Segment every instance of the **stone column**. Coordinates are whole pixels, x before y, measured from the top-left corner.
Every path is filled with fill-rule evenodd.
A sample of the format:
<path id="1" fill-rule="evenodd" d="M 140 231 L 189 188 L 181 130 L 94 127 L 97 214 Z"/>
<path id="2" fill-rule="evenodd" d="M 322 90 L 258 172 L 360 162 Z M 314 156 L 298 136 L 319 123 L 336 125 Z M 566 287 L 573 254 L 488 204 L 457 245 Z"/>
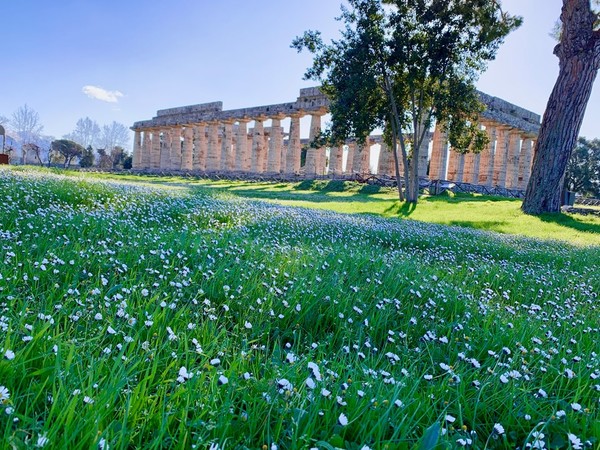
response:
<path id="1" fill-rule="evenodd" d="M 170 169 L 170 160 L 171 138 L 171 133 L 166 129 L 162 129 L 162 136 L 160 154 L 160 168 L 164 170 Z"/>
<path id="2" fill-rule="evenodd" d="M 222 122 L 223 128 L 223 135 L 221 143 L 221 156 L 220 160 L 221 166 L 221 170 L 226 171 L 230 171 L 234 170 L 234 155 L 232 150 L 233 140 L 233 120 L 226 120 Z"/>
<path id="3" fill-rule="evenodd" d="M 254 119 L 255 123 L 254 123 L 252 147 L 251 172 L 256 174 L 265 172 L 266 168 L 266 150 L 264 138 L 264 127 L 263 122 L 266 117 L 260 116 Z"/>
<path id="4" fill-rule="evenodd" d="M 470 151 L 464 155 L 464 163 L 463 178 L 463 182 L 468 183 L 473 183 L 473 179 L 474 159 L 475 154 Z"/>
<path id="5" fill-rule="evenodd" d="M 532 136 L 524 135 L 522 139 L 522 144 L 519 163 L 518 189 L 525 190 L 527 187 L 531 172 L 531 168 L 533 156 L 533 143 Z"/>
<path id="6" fill-rule="evenodd" d="M 354 148 L 353 157 L 352 168 L 355 173 L 366 174 L 370 173 L 370 148 L 371 142 L 368 136 L 364 144 L 357 143 Z"/>
<path id="7" fill-rule="evenodd" d="M 143 134 L 142 141 L 142 151 L 140 163 L 140 167 L 143 169 L 148 169 L 152 167 L 152 157 L 151 130 L 146 129 Z"/>
<path id="8" fill-rule="evenodd" d="M 248 120 L 244 119 L 239 121 L 238 123 L 235 147 L 235 171 L 247 171 L 251 168 L 249 167 L 250 159 L 248 153 L 248 137 L 247 126 Z"/>
<path id="9" fill-rule="evenodd" d="M 181 169 L 187 171 L 193 170 L 193 130 L 190 125 L 186 125 L 183 131 L 183 144 L 182 148 Z"/>
<path id="10" fill-rule="evenodd" d="M 215 121 L 207 122 L 208 128 L 208 138 L 207 149 L 206 170 L 212 172 L 220 170 L 221 165 L 220 164 L 219 132 L 219 122 Z"/>
<path id="11" fill-rule="evenodd" d="M 454 181 L 459 182 L 464 182 L 464 178 L 465 158 L 465 154 L 456 152 L 456 171 L 454 179 Z"/>
<path id="12" fill-rule="evenodd" d="M 206 126 L 204 123 L 200 123 L 193 126 L 194 139 L 193 166 L 193 170 L 202 171 L 206 171 L 207 147 Z"/>
<path id="13" fill-rule="evenodd" d="M 299 113 L 291 115 L 290 131 L 288 143 L 288 149 L 286 157 L 286 174 L 297 174 L 300 172 L 301 154 L 300 125 L 300 118 L 303 114 Z"/>
<path id="14" fill-rule="evenodd" d="M 360 169 L 361 173 L 366 174 L 371 174 L 370 165 L 371 145 L 372 143 L 370 137 L 367 137 L 365 143 L 362 147 L 361 150 Z"/>
<path id="15" fill-rule="evenodd" d="M 494 157 L 494 164 L 493 185 L 504 188 L 506 187 L 507 167 L 508 150 L 510 139 L 510 127 L 500 126 L 498 129 L 496 151 Z"/>
<path id="16" fill-rule="evenodd" d="M 345 174 L 353 174 L 354 168 L 354 163 L 357 144 L 354 141 L 347 144 L 348 146 L 348 150 L 347 154 L 346 165 L 344 171 Z"/>
<path id="17" fill-rule="evenodd" d="M 194 128 L 194 151 L 193 164 L 194 170 L 206 171 L 206 164 L 208 149 L 208 145 L 206 125 L 205 123 L 198 123 Z"/>
<path id="18" fill-rule="evenodd" d="M 424 137 L 419 150 L 419 163 L 418 167 L 419 171 L 419 177 L 423 178 L 427 178 L 427 173 L 429 158 L 429 150 L 430 136 L 429 131 Z"/>
<path id="19" fill-rule="evenodd" d="M 447 180 L 456 181 L 456 177 L 458 169 L 458 158 L 459 154 L 453 148 L 449 148 L 448 159 Z"/>
<path id="20" fill-rule="evenodd" d="M 311 121 L 309 133 L 309 145 L 306 152 L 305 173 L 307 177 L 313 177 L 319 174 L 319 152 L 322 150 L 313 147 L 313 141 L 321 133 L 321 115 L 317 114 L 311 114 Z"/>
<path id="21" fill-rule="evenodd" d="M 433 142 L 431 162 L 429 174 L 429 178 L 432 180 L 445 180 L 446 176 L 448 161 L 448 140 L 446 132 L 443 131 L 441 124 L 437 123 L 433 135 Z"/>
<path id="22" fill-rule="evenodd" d="M 286 134 L 284 131 L 283 127 L 281 127 L 281 138 L 280 159 L 280 173 L 283 173 L 282 174 L 286 172 L 287 163 L 286 158 L 287 160 L 287 154 L 288 146 L 285 142 L 285 138 Z"/>
<path id="23" fill-rule="evenodd" d="M 480 159 L 480 167 L 479 184 L 485 185 L 489 187 L 493 186 L 493 173 L 495 156 L 495 152 L 497 136 L 497 130 L 495 124 L 491 122 L 484 122 L 483 125 L 485 126 L 489 141 L 485 149 L 482 151 Z"/>
<path id="24" fill-rule="evenodd" d="M 330 148 L 330 152 L 329 167 L 328 173 L 335 175 L 333 176 L 338 176 L 342 174 L 343 152 L 343 143 Z"/>
<path id="25" fill-rule="evenodd" d="M 152 132 L 152 143 L 151 141 L 152 150 L 150 166 L 153 169 L 161 169 L 161 138 L 159 129 L 153 129 Z"/>
<path id="26" fill-rule="evenodd" d="M 133 149 L 132 154 L 132 168 L 137 169 L 141 168 L 142 152 L 142 145 L 141 141 L 142 141 L 141 131 L 139 129 L 134 131 Z"/>
<path id="27" fill-rule="evenodd" d="M 181 128 L 177 126 L 170 129 L 169 132 L 171 136 L 170 143 L 170 170 L 180 170 L 182 166 L 182 157 L 181 134 Z"/>
<path id="28" fill-rule="evenodd" d="M 506 187 L 512 189 L 516 189 L 518 185 L 519 169 L 519 155 L 521 147 L 520 139 L 521 139 L 520 133 L 516 130 L 511 130 L 509 136 L 509 143 L 507 157 L 507 164 Z"/>
<path id="29" fill-rule="evenodd" d="M 281 116 L 277 116 L 272 119 L 267 164 L 267 172 L 277 174 L 281 173 L 281 158 L 283 143 L 283 135 L 281 125 Z"/>
<path id="30" fill-rule="evenodd" d="M 473 158 L 472 159 L 473 163 L 472 168 L 472 179 L 471 183 L 475 184 L 479 184 L 480 168 L 481 156 L 481 152 L 479 153 L 473 154 Z"/>
<path id="31" fill-rule="evenodd" d="M 378 175 L 383 175 L 390 176 L 391 168 L 391 162 L 392 156 L 391 152 L 388 147 L 384 142 L 381 142 L 380 147 L 379 155 L 378 159 L 377 172 Z"/>

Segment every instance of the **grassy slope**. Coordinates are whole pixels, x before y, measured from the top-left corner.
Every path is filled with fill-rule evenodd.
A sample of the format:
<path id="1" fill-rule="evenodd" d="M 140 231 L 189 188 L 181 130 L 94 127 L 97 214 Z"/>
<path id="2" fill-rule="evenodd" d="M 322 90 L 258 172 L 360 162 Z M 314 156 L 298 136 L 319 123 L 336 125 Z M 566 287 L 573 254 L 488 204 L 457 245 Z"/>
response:
<path id="1" fill-rule="evenodd" d="M 386 217 L 397 217 L 432 223 L 445 224 L 537 238 L 559 240 L 579 245 L 600 245 L 600 218 L 592 215 L 588 216 L 572 214 L 546 214 L 536 217 L 523 214 L 520 209 L 521 200 L 507 198 L 464 194 L 452 197 L 444 196 L 434 197 L 422 196 L 417 206 L 413 208 L 397 201 L 397 195 L 394 190 L 350 183 L 331 182 L 265 183 L 194 180 L 171 177 L 141 177 L 101 175 L 101 177 L 121 179 L 138 182 L 176 186 L 187 188 L 195 186 L 214 190 L 245 198 L 265 200 L 284 205 L 323 209 L 344 213 L 365 214 L 374 214 Z"/>
<path id="2" fill-rule="evenodd" d="M 207 448 L 211 442 L 230 448 L 255 448 L 276 443 L 281 448 L 413 448 L 428 426 L 438 424 L 446 430 L 442 440 L 455 447 L 470 438 L 478 448 L 510 448 L 541 445 L 568 448 L 569 433 L 597 447 L 600 438 L 598 333 L 599 253 L 595 250 L 403 221 L 268 206 L 242 201 L 222 201 L 195 191 L 159 192 L 26 173 L 0 176 L 5 201 L 1 205 L 0 300 L 0 383 L 9 393 L 0 410 L 0 441 L 22 449 L 48 439 L 47 448 L 94 448 L 102 439 L 113 448 Z M 506 431 L 494 432 L 496 422 Z"/>

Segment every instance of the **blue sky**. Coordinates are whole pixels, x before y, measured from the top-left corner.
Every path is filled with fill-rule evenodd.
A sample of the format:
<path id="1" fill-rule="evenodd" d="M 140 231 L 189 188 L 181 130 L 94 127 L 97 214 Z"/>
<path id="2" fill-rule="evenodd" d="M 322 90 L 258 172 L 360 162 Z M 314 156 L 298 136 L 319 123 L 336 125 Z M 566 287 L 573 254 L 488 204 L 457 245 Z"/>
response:
<path id="1" fill-rule="evenodd" d="M 2 43 L 0 54 L 0 114 L 9 117 L 20 106 L 27 104 L 39 113 L 45 134 L 60 137 L 72 131 L 78 119 L 88 116 L 102 125 L 115 121 L 131 126 L 134 121 L 152 118 L 158 109 L 222 100 L 226 109 L 263 105 L 296 100 L 299 88 L 315 85 L 302 79 L 303 72 L 310 63 L 310 55 L 296 53 L 290 46 L 291 39 L 308 29 L 319 29 L 328 37 L 335 37 L 341 24 L 333 19 L 339 14 L 340 0 L 245 1 L 241 0 L 58 0 L 15 0 L 2 2 Z M 557 75 L 559 60 L 551 53 L 555 43 L 548 34 L 560 13 L 561 0 L 503 0 L 504 9 L 524 17 L 524 25 L 508 38 L 478 84 L 480 90 L 542 114 Z M 589 103 L 581 134 L 589 138 L 600 137 L 600 88 L 596 86 Z"/>

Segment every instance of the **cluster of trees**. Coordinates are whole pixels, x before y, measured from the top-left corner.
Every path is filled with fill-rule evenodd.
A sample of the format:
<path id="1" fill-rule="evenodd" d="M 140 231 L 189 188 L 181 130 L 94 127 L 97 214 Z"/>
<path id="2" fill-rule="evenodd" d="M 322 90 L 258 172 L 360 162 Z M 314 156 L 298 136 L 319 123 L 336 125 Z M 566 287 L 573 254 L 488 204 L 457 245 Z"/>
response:
<path id="1" fill-rule="evenodd" d="M 68 168 L 74 161 L 78 161 L 81 167 L 97 166 L 101 168 L 131 168 L 131 157 L 124 148 L 128 148 L 129 131 L 125 125 L 114 121 L 110 124 L 101 126 L 88 117 L 79 119 L 73 131 L 61 139 L 57 139 L 42 134 L 43 128 L 38 113 L 26 104 L 16 110 L 10 118 L 0 115 L 0 124 L 8 130 L 5 149 L 19 164 L 62 164 Z"/>
<path id="2" fill-rule="evenodd" d="M 340 39 L 324 44 L 319 31 L 307 31 L 291 44 L 299 51 L 305 49 L 314 54 L 313 65 L 306 71 L 305 78 L 319 81 L 331 101 L 331 126 L 312 145 L 336 144 L 348 138 L 364 141 L 372 129 L 383 128 L 395 159 L 400 199 L 416 203 L 418 196 L 418 167 L 421 142 L 435 120 L 446 130 L 452 147 L 460 152 L 479 151 L 485 147 L 487 138 L 476 126 L 477 116 L 483 107 L 477 98 L 474 84 L 479 74 L 494 57 L 505 36 L 520 25 L 522 20 L 503 11 L 500 0 L 348 0 L 339 19 L 346 25 Z M 600 13 L 592 5 L 592 0 L 563 0 L 559 40 L 554 52 L 559 58 L 559 76 L 544 115 L 523 210 L 531 214 L 559 211 L 567 163 L 575 146 L 586 106 L 600 63 Z M 404 173 L 399 172 L 398 158 L 403 159 Z M 401 177 L 407 189 L 402 190 Z"/>
<path id="3" fill-rule="evenodd" d="M 565 180 L 565 188 L 570 191 L 573 191 L 584 196 L 600 198 L 600 139 L 589 140 L 581 137 L 572 153 L 567 165 Z"/>
<path id="4" fill-rule="evenodd" d="M 64 136 L 65 139 L 78 144 L 82 148 L 78 154 L 80 165 L 82 167 L 90 167 L 95 165 L 101 168 L 131 168 L 131 157 L 126 151 L 129 139 L 129 130 L 123 124 L 113 121 L 111 124 L 100 127 L 98 123 L 87 117 L 77 120 L 75 129 L 69 134 Z"/>

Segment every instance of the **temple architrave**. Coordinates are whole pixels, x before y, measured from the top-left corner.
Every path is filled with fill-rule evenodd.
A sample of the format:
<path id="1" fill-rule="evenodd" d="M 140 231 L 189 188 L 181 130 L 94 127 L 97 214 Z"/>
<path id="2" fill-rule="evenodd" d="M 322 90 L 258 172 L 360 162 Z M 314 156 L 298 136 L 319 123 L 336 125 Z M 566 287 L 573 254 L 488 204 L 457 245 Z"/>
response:
<path id="1" fill-rule="evenodd" d="M 394 165 L 392 153 L 380 135 L 371 135 L 364 146 L 349 140 L 345 145 L 332 148 L 311 148 L 307 145 L 321 131 L 322 117 L 329 112 L 329 100 L 317 87 L 301 89 L 299 96 L 295 102 L 223 111 L 222 101 L 160 110 L 153 119 L 136 122 L 131 129 L 135 132 L 133 151 L 133 168 L 137 170 L 162 170 L 206 173 L 262 175 L 312 178 L 325 175 L 339 177 L 375 172 L 379 175 L 394 176 Z M 420 176 L 435 180 L 445 180 L 512 189 L 525 189 L 529 178 L 535 141 L 540 127 L 540 116 L 503 100 L 480 92 L 480 98 L 487 108 L 480 116 L 479 124 L 488 134 L 490 141 L 486 149 L 478 154 L 461 154 L 450 148 L 445 132 L 437 125 L 424 141 L 420 153 Z M 301 117 L 310 116 L 309 139 L 301 139 Z M 379 147 L 378 162 L 371 168 L 371 152 L 375 145 Z M 301 166 L 302 148 L 306 149 L 305 164 Z M 287 131 L 282 125 L 283 119 L 290 119 Z"/>

